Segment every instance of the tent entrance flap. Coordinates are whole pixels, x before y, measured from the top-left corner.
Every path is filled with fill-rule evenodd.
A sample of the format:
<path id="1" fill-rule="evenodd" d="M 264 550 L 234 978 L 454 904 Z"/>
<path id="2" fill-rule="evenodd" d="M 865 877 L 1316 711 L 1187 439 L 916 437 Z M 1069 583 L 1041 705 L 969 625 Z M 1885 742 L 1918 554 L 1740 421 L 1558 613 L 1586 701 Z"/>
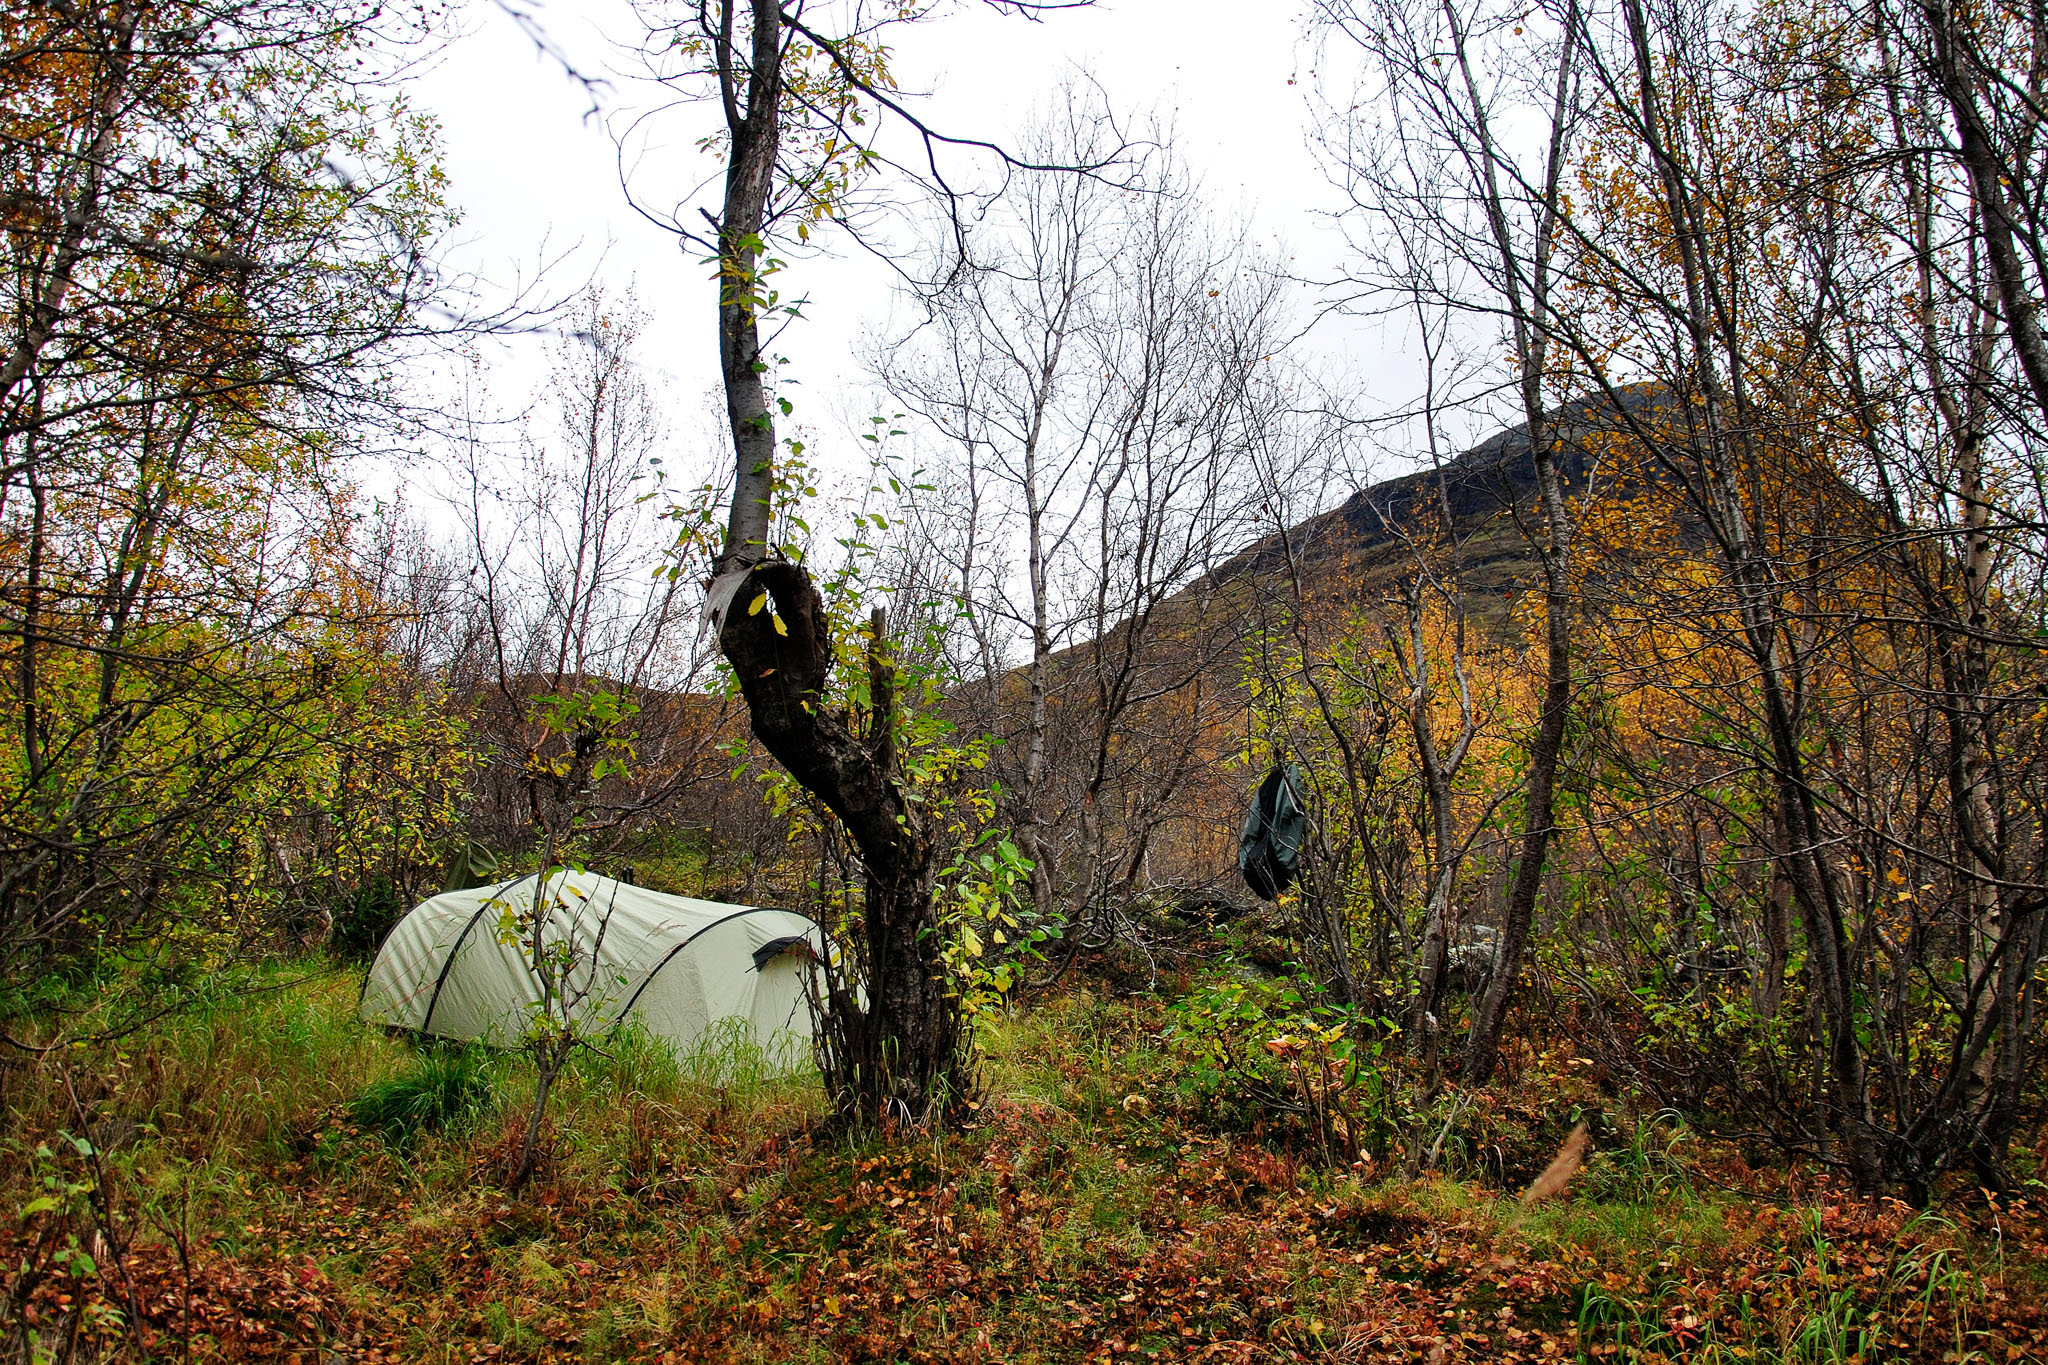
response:
<path id="1" fill-rule="evenodd" d="M 804 935 L 788 935 L 773 939 L 755 949 L 752 955 L 755 971 L 764 970 L 771 961 L 794 948 L 809 944 L 809 938 Z"/>

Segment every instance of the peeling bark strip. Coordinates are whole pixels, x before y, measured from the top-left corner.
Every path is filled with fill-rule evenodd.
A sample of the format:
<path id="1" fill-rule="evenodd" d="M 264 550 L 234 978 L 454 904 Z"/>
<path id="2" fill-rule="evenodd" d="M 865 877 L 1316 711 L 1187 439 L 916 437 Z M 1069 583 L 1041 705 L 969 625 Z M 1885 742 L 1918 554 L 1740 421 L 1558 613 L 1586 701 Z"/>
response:
<path id="1" fill-rule="evenodd" d="M 834 1007 L 851 1015 L 839 1024 L 850 1074 L 827 1078 L 846 1117 L 924 1122 L 965 1093 L 960 1058 L 961 1025 L 957 1003 L 946 991 L 933 889 L 933 842 L 922 814 L 907 801 L 895 775 L 892 730 L 893 664 L 887 659 L 880 612 L 875 617 L 870 671 L 890 684 L 872 688 L 877 710 L 865 739 L 824 704 L 831 664 L 828 624 L 822 599 L 802 567 L 773 560 L 753 570 L 734 601 L 749 604 L 763 591 L 770 597 L 770 610 L 729 612 L 721 632 L 720 644 L 738 675 L 755 736 L 801 785 L 819 797 L 846 828 L 860 852 L 866 873 L 863 925 L 868 973 L 865 1007 L 841 996 Z"/>

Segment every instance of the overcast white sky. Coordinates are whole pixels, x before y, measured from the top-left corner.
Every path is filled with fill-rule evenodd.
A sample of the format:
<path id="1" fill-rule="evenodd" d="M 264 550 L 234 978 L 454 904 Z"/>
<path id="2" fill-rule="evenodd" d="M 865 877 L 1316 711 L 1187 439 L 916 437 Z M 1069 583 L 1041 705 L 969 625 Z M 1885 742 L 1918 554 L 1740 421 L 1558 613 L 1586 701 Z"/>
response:
<path id="1" fill-rule="evenodd" d="M 453 264 L 507 283 L 545 257 L 571 253 L 553 275 L 559 288 L 595 272 L 614 288 L 631 280 L 654 318 L 644 362 L 667 378 L 679 416 L 679 444 L 705 445 L 708 425 L 696 419 L 717 383 L 710 283 L 696 256 L 632 210 L 621 190 L 613 127 L 652 96 L 631 79 L 638 24 L 624 0 L 550 0 L 536 12 L 552 38 L 584 71 L 609 77 L 599 114 L 587 117 L 591 99 L 496 6 L 473 0 L 465 15 L 466 33 L 415 87 L 414 99 L 441 119 L 453 196 L 465 215 Z M 966 4 L 942 18 L 899 31 L 894 70 L 905 90 L 931 92 L 922 109 L 946 131 L 1004 141 L 1070 70 L 1085 66 L 1120 109 L 1172 117 L 1182 153 L 1216 210 L 1248 220 L 1259 240 L 1285 244 L 1305 274 L 1326 271 L 1341 253 L 1337 235 L 1315 214 L 1330 192 L 1308 149 L 1307 51 L 1298 0 L 1106 0 L 1092 9 L 1059 13 L 1035 24 Z M 861 341 L 885 326 L 891 301 L 889 271 L 857 252 L 795 265 L 789 291 L 809 296 L 808 321 L 791 328 L 781 346 L 813 423 L 878 402 L 858 393 Z M 694 147 L 713 110 L 672 114 L 634 178 L 650 190 L 711 169 Z M 1355 327 L 1313 337 L 1327 359 L 1369 374 L 1388 367 L 1376 340 Z M 531 391 L 538 372 L 531 347 L 499 364 L 501 402 Z"/>

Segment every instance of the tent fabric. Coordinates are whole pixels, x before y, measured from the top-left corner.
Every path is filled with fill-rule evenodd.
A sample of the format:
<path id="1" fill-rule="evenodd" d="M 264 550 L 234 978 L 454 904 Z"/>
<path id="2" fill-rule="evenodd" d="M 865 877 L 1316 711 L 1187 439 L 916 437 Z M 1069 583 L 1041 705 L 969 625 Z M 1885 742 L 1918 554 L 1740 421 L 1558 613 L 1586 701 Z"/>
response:
<path id="1" fill-rule="evenodd" d="M 681 1051 L 698 1044 L 722 1020 L 740 1020 L 773 1067 L 793 1071 L 809 1060 L 812 1028 L 805 992 L 805 958 L 826 948 L 814 922 L 789 910 L 719 903 L 669 895 L 592 874 L 557 868 L 543 880 L 535 875 L 489 886 L 446 892 L 422 902 L 390 931 L 371 968 L 358 1010 L 365 1021 L 437 1036 L 508 1044 L 518 1041 L 540 1000 L 539 984 L 527 963 L 530 944 L 507 940 L 507 923 L 531 925 L 536 895 L 545 900 L 544 944 L 573 944 L 574 987 L 593 983 L 575 1018 L 579 1029 L 598 1034 L 631 1018 Z"/>

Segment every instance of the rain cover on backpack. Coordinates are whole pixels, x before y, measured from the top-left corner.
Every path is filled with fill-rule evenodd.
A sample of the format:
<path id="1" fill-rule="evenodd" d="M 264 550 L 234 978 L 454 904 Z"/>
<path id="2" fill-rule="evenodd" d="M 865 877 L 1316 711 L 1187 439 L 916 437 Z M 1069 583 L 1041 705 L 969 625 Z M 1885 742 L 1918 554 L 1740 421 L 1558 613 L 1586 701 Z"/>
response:
<path id="1" fill-rule="evenodd" d="M 1290 762 L 1277 762 L 1258 787 L 1240 839 L 1239 867 L 1250 889 L 1262 899 L 1275 900 L 1294 880 L 1307 821 L 1300 769 Z"/>

